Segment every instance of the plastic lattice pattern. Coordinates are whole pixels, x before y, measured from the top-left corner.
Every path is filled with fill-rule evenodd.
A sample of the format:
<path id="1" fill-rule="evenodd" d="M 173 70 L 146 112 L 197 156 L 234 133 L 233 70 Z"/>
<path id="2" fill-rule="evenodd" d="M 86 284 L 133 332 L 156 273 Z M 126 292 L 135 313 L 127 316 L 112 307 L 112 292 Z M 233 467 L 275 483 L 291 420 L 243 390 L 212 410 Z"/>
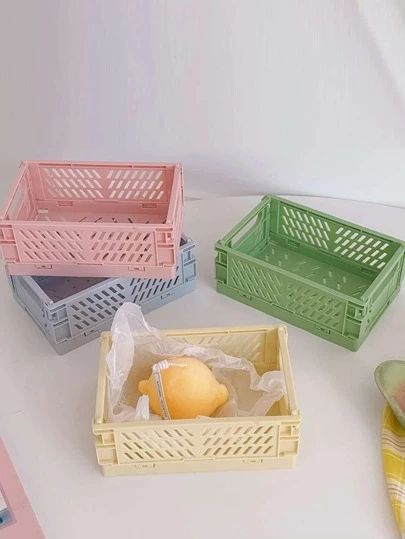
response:
<path id="1" fill-rule="evenodd" d="M 152 234 L 148 233 L 122 232 L 91 231 L 83 232 L 41 230 L 43 231 L 27 230 L 18 230 L 15 235 L 20 245 L 20 257 L 21 261 L 33 262 L 40 259 L 44 262 L 86 262 L 95 264 L 104 263 L 148 264 L 153 256 Z"/>
<path id="2" fill-rule="evenodd" d="M 167 202 L 169 197 L 169 193 L 165 179 L 164 169 L 153 169 L 140 167 L 136 169 L 113 167 L 102 168 L 98 167 L 69 167 L 56 165 L 51 167 L 43 166 L 40 173 L 44 191 L 50 198 L 63 199 L 115 199 L 124 200 L 141 199 L 145 200 Z"/>
<path id="3" fill-rule="evenodd" d="M 138 429 L 131 431 L 119 432 L 117 442 L 117 453 L 120 457 L 120 464 L 126 464 L 141 460 L 149 461 L 176 460 L 187 458 L 202 458 L 263 457 L 272 457 L 276 456 L 277 436 L 276 426 L 263 424 L 258 426 L 254 425 L 243 426 L 239 425 L 215 425 L 211 427 L 187 426 L 170 426 L 160 429 L 158 438 L 151 436 L 149 430 Z"/>
<path id="4" fill-rule="evenodd" d="M 314 247 L 330 251 L 348 259 L 380 270 L 386 265 L 390 243 L 378 237 L 351 227 L 339 225 L 331 219 L 320 217 L 314 212 L 283 204 L 280 211 L 282 232 L 299 241 L 304 242 Z"/>

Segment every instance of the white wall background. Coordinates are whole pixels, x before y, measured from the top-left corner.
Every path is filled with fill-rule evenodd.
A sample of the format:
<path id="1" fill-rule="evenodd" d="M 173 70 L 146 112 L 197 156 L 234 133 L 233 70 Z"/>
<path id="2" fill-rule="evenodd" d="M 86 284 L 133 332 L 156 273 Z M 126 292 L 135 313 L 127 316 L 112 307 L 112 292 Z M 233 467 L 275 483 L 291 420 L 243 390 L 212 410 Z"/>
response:
<path id="1" fill-rule="evenodd" d="M 327 0 L 0 0 L 0 192 L 7 190 L 20 159 L 153 160 L 184 162 L 188 194 L 304 193 L 378 201 L 405 206 L 405 109 L 402 92 L 388 61 L 404 58 L 401 37 L 384 49 L 385 38 L 376 39 L 375 24 L 384 18 L 386 35 L 403 35 L 404 21 L 400 0 L 373 1 Z"/>

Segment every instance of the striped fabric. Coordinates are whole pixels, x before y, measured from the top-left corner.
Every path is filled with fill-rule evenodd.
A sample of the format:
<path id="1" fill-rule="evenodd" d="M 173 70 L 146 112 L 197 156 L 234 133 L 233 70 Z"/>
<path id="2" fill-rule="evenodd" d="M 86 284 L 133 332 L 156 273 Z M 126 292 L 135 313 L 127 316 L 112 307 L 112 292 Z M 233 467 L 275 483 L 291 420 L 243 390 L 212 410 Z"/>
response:
<path id="1" fill-rule="evenodd" d="M 382 440 L 383 464 L 389 496 L 393 510 L 402 538 L 405 539 L 405 429 L 400 425 L 390 407 L 387 404 L 384 411 L 383 423 Z"/>

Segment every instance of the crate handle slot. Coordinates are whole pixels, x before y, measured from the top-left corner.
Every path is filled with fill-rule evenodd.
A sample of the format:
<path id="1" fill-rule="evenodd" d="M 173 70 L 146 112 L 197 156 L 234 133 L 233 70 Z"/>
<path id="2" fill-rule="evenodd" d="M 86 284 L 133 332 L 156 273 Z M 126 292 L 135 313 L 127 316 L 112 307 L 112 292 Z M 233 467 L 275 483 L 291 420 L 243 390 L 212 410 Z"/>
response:
<path id="1" fill-rule="evenodd" d="M 264 197 L 259 205 L 255 208 L 239 223 L 221 240 L 217 244 L 218 247 L 224 246 L 232 247 L 245 235 L 254 227 L 256 223 L 252 224 L 253 219 L 262 217 L 262 211 L 269 205 L 269 201 L 268 197 Z"/>

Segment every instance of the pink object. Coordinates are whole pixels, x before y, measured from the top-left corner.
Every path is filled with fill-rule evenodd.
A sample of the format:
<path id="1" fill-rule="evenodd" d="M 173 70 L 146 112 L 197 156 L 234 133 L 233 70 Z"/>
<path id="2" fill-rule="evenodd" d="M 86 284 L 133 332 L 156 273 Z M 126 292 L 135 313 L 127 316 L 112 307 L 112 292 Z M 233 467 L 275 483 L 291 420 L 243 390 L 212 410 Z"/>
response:
<path id="1" fill-rule="evenodd" d="M 0 439 L 0 499 L 3 509 L 0 513 L 3 517 L 0 527 L 0 539 L 46 539 L 33 512 L 28 499 L 21 484 L 3 443 Z"/>
<path id="2" fill-rule="evenodd" d="M 180 164 L 85 163 L 24 161 L 0 219 L 0 246 L 11 275 L 49 275 L 111 277 L 152 277 L 169 279 L 175 276 L 177 255 L 180 243 L 183 213 L 183 172 Z"/>

